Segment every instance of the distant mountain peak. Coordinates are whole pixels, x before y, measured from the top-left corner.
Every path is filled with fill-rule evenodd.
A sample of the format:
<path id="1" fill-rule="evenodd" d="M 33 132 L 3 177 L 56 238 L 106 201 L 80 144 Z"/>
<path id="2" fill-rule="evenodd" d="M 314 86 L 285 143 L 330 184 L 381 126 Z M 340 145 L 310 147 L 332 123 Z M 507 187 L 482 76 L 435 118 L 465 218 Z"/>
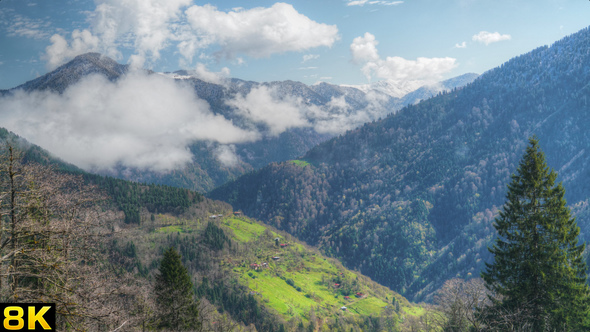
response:
<path id="1" fill-rule="evenodd" d="M 123 65 L 118 63 L 109 57 L 98 53 L 91 52 L 79 55 L 67 63 L 48 73 L 31 81 L 24 83 L 14 89 L 22 89 L 26 91 L 41 90 L 49 90 L 61 93 L 69 86 L 74 84 L 79 81 L 82 77 L 95 73 L 102 74 L 110 80 L 115 80 L 128 71 L 128 65 Z"/>
<path id="2" fill-rule="evenodd" d="M 471 82 L 480 75 L 473 73 L 468 73 L 447 80 L 426 85 L 424 81 L 410 81 L 400 82 L 392 80 L 385 80 L 362 85 L 340 85 L 343 87 L 349 87 L 358 89 L 366 93 L 370 91 L 376 91 L 390 96 L 396 98 L 402 99 L 414 92 L 421 91 L 419 94 L 420 98 L 411 98 L 419 100 L 445 90 L 449 90 L 454 88 L 463 86 Z"/>

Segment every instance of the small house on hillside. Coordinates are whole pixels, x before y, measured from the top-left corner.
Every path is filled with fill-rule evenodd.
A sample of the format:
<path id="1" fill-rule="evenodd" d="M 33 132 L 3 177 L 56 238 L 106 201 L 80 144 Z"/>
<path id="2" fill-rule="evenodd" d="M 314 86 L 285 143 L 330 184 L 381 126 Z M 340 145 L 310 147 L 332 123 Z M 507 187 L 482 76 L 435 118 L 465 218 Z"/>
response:
<path id="1" fill-rule="evenodd" d="M 354 295 L 358 298 L 361 298 L 365 296 L 363 293 L 359 292 L 358 292 Z"/>
<path id="2" fill-rule="evenodd" d="M 279 247 L 283 248 L 288 246 L 288 244 L 284 243 L 279 245 L 281 246 Z"/>
<path id="3" fill-rule="evenodd" d="M 276 256 L 272 257 L 272 259 L 276 261 L 280 259 L 280 257 Z"/>
<path id="4" fill-rule="evenodd" d="M 350 296 L 344 296 L 345 301 L 346 300 L 350 300 Z"/>
<path id="5" fill-rule="evenodd" d="M 342 311 L 346 311 L 348 309 L 346 308 L 348 307 L 344 306 L 340 308 Z"/>
<path id="6" fill-rule="evenodd" d="M 234 216 L 241 216 L 242 214 L 242 212 L 240 211 L 235 211 L 237 212 L 233 212 Z"/>
<path id="7" fill-rule="evenodd" d="M 250 267 L 256 270 L 258 269 L 259 265 L 255 263 L 251 263 L 253 264 L 250 264 Z"/>

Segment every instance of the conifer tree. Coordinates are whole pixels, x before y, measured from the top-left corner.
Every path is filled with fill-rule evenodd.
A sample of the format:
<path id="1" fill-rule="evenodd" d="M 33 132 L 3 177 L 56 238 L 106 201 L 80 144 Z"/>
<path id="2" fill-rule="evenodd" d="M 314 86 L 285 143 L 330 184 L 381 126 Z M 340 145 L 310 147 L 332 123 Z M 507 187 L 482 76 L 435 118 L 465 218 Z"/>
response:
<path id="1" fill-rule="evenodd" d="M 491 330 L 510 331 L 577 331 L 586 330 L 583 325 L 589 311 L 589 289 L 587 283 L 586 264 L 581 256 L 586 244 L 579 244 L 578 237 L 580 230 L 566 205 L 564 197 L 565 191 L 561 183 L 555 184 L 557 173 L 547 166 L 543 152 L 539 149 L 538 139 L 534 137 L 529 140 L 529 144 L 517 170 L 508 186 L 507 201 L 494 224 L 499 234 L 493 247 L 489 249 L 494 256 L 494 261 L 490 264 L 486 264 L 486 271 L 481 274 L 489 290 L 493 292 L 492 305 L 482 313 L 481 319 L 486 321 Z"/>
<path id="2" fill-rule="evenodd" d="M 155 290 L 156 302 L 158 307 L 159 315 L 158 327 L 175 331 L 195 330 L 199 330 L 201 325 L 198 319 L 197 303 L 193 300 L 193 285 L 190 279 L 190 275 L 182 263 L 180 254 L 173 248 L 171 247 L 165 251 L 159 269 L 159 273 L 156 277 Z"/>

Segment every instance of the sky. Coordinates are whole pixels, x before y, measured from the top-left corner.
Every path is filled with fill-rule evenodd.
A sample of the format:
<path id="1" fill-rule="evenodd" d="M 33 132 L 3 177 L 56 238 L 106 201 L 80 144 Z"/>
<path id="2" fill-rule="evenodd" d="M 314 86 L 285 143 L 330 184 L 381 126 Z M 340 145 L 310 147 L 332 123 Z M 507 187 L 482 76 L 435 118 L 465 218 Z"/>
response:
<path id="1" fill-rule="evenodd" d="M 482 73 L 497 66 L 511 58 L 552 42 L 590 25 L 590 2 L 578 0 L 498 0 L 494 1 L 466 0 L 406 0 L 400 1 L 378 0 L 308 0 L 279 2 L 260 0 L 238 1 L 150 0 L 73 0 L 59 1 L 37 0 L 1 0 L 0 5 L 0 89 L 11 88 L 42 75 L 82 53 L 94 51 L 107 55 L 120 62 L 157 71 L 196 70 L 204 74 L 219 73 L 227 76 L 256 81 L 296 80 L 310 85 L 319 82 L 357 85 L 389 79 L 401 85 L 409 81 L 426 82 L 449 78 L 468 72 Z"/>
<path id="2" fill-rule="evenodd" d="M 0 125 L 65 160 L 90 171 L 106 172 L 122 167 L 163 172 L 181 168 L 193 159 L 189 146 L 196 141 L 205 141 L 223 165 L 230 167 L 238 165 L 237 144 L 275 137 L 292 128 L 311 128 L 319 133 L 341 134 L 364 123 L 381 118 L 391 112 L 382 93 L 366 90 L 364 108 L 356 108 L 348 104 L 344 96 L 334 97 L 324 105 L 313 105 L 296 96 L 283 96 L 271 87 L 261 86 L 223 101 L 234 116 L 246 119 L 247 125 L 237 125 L 231 116 L 225 117 L 194 93 L 194 89 L 165 75 L 150 75 L 144 68 L 159 72 L 190 70 L 201 80 L 224 85 L 229 77 L 262 82 L 292 80 L 310 84 L 325 82 L 334 84 L 361 85 L 382 81 L 402 92 L 470 72 L 481 74 L 516 56 L 554 42 L 587 26 L 590 20 L 590 1 L 580 0 L 486 0 L 309 0 L 278 2 L 261 0 L 208 2 L 191 0 L 0 0 L 0 90 L 15 87 L 50 71 L 83 53 L 97 51 L 131 67 L 130 71 L 114 82 L 98 75 L 88 75 L 62 92 L 17 90 L 0 97 Z"/>

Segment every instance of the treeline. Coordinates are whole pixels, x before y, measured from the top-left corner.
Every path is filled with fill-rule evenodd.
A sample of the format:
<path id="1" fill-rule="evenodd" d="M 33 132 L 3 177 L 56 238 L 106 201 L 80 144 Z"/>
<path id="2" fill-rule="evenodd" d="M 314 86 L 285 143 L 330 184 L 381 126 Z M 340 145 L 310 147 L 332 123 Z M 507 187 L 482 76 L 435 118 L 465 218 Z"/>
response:
<path id="1" fill-rule="evenodd" d="M 119 209 L 125 213 L 125 222 L 137 224 L 141 223 L 140 210 L 144 208 L 151 213 L 171 213 L 177 215 L 181 214 L 193 204 L 203 201 L 203 197 L 201 194 L 185 189 L 161 185 L 151 185 L 143 184 L 107 177 L 85 173 L 84 177 L 88 182 L 93 183 L 104 189 L 114 201 Z"/>

